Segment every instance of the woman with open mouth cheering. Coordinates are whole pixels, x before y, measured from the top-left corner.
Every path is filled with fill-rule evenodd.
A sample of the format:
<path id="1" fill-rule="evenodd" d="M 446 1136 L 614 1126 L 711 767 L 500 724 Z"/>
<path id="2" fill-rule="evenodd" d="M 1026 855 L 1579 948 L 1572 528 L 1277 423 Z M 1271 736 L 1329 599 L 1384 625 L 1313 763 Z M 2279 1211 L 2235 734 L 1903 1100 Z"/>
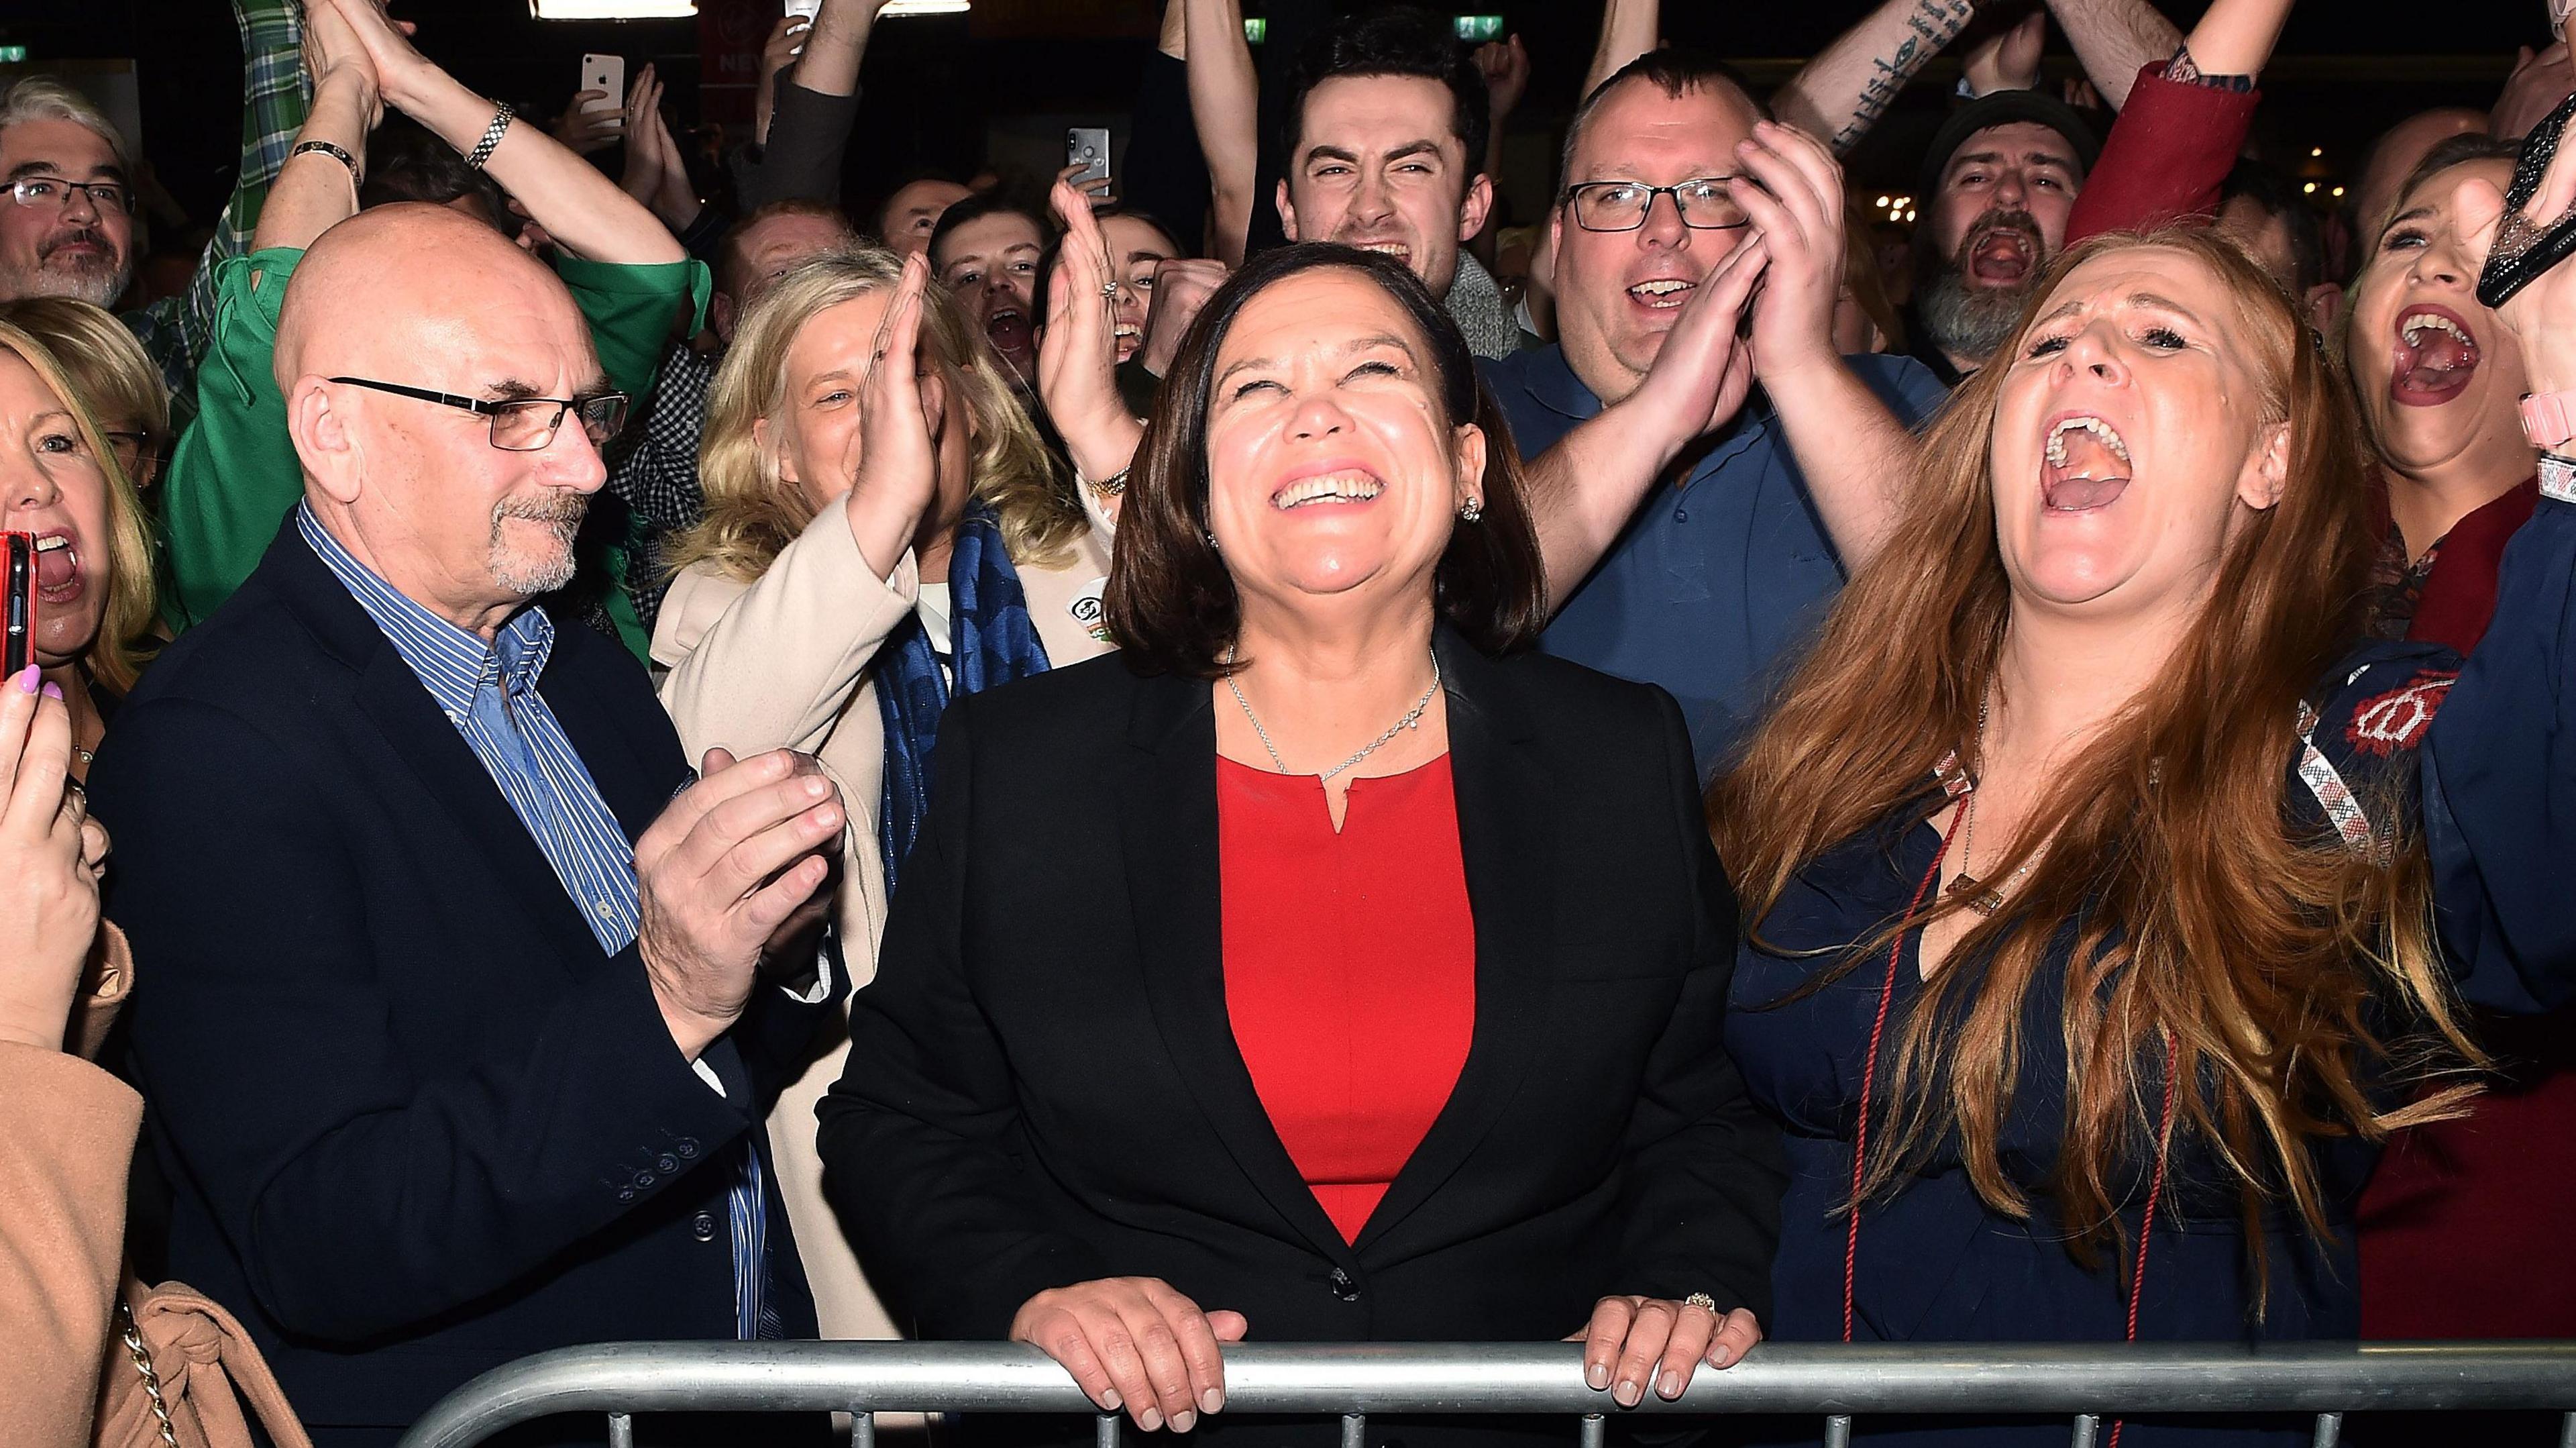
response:
<path id="1" fill-rule="evenodd" d="M 2061 258 L 1999 360 L 1966 385 L 1930 435 L 1907 522 L 1847 590 L 1814 653 L 1710 805 L 1749 922 L 1728 1037 L 1755 1094 L 1788 1128 L 1792 1171 L 1775 1282 L 1781 1338 L 1905 1341 L 2250 1340 L 2356 1336 L 2353 1206 L 2378 1144 L 2396 1127 L 2462 1109 L 2479 1052 L 2461 1024 L 2464 1003 L 2527 1011 L 2576 998 L 2576 929 L 2557 877 L 2576 810 L 2576 762 L 2549 730 L 2576 693 L 2576 463 L 2542 502 L 2509 556 L 2486 640 L 2469 662 L 2434 644 L 2371 640 L 2367 580 L 2378 542 L 2350 413 L 2290 301 L 2241 252 L 2204 232 L 2096 238 Z M 2534 385 L 2576 386 L 2576 297 L 2554 272 L 2506 308 L 2490 349 L 2519 348 Z M 2059 1442 L 2065 1428 L 1951 1421 L 1900 1425 L 1904 1442 Z M 2484 257 L 2503 205 L 2490 179 L 2469 179 L 2450 198 L 2468 263 Z M 2307 1430 L 2137 1422 L 2138 1443 L 2304 1442 Z M 2576 191 L 2575 157 L 2551 181 Z"/>

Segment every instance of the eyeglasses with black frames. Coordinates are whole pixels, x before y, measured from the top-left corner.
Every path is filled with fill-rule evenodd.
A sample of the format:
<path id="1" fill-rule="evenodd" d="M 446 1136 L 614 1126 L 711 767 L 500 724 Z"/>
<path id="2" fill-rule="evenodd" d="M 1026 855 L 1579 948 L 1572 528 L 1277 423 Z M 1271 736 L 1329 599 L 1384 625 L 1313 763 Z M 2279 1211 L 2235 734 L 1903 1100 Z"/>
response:
<path id="1" fill-rule="evenodd" d="M 631 399 L 622 392 L 605 392 L 572 399 L 516 398 L 493 401 L 356 377 L 327 378 L 331 383 L 357 386 L 480 414 L 489 419 L 491 445 L 500 450 L 522 452 L 543 450 L 552 442 L 567 413 L 577 412 L 585 435 L 594 446 L 604 445 L 622 429 Z"/>
<path id="2" fill-rule="evenodd" d="M 103 212 L 112 210 L 131 215 L 136 209 L 139 200 L 134 189 L 123 182 L 111 181 L 79 182 L 56 176 L 29 175 L 16 178 L 8 183 L 9 193 L 17 204 L 30 207 L 51 206 L 59 210 L 68 210 L 75 194 L 84 194 L 95 209 Z"/>
<path id="3" fill-rule="evenodd" d="M 1627 232 L 1642 228 L 1657 196 L 1670 195 L 1683 224 L 1691 229 L 1721 230 L 1745 227 L 1749 217 L 1727 192 L 1727 176 L 1693 178 L 1670 186 L 1652 186 L 1632 181 L 1608 180 L 1583 183 L 1567 187 L 1562 198 L 1570 203 L 1575 221 L 1581 229 L 1597 232 Z"/>

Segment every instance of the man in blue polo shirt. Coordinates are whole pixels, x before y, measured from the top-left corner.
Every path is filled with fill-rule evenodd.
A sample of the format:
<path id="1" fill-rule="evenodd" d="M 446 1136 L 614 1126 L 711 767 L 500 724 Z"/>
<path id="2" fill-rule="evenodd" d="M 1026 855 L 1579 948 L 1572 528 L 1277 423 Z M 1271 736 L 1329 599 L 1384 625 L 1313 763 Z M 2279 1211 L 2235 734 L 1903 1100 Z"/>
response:
<path id="1" fill-rule="evenodd" d="M 1916 445 L 1910 431 L 1946 394 L 1927 370 L 1907 358 L 1836 356 L 1829 337 L 1843 250 L 1840 172 L 1821 144 L 1770 122 L 1720 63 L 1664 48 L 1637 59 L 1588 97 L 1571 127 L 1554 227 L 1559 343 L 1491 364 L 1486 372 L 1526 456 L 1557 615 L 1541 647 L 1591 666 L 1665 687 L 1680 700 L 1704 772 L 1738 742 L 1844 579 L 1890 527 Z"/>

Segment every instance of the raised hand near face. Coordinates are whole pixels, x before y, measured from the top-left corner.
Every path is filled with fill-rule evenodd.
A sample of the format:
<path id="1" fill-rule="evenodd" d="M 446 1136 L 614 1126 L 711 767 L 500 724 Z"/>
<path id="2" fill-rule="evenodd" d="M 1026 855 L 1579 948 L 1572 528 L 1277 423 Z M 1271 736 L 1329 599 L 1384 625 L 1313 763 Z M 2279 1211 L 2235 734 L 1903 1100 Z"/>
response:
<path id="1" fill-rule="evenodd" d="M 1753 304 L 1753 360 L 1757 375 L 1770 380 L 1802 367 L 1839 364 L 1831 330 L 1846 255 L 1841 171 L 1828 148 L 1794 128 L 1766 121 L 1737 150 L 1745 171 L 1729 181 L 1729 191 L 1760 235 L 1769 261 L 1763 285 Z"/>

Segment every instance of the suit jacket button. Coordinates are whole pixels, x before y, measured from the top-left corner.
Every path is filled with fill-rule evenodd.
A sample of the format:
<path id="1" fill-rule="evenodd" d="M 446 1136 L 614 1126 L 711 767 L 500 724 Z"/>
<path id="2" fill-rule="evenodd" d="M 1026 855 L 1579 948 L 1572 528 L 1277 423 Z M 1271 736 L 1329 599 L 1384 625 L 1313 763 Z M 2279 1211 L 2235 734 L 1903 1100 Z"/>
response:
<path id="1" fill-rule="evenodd" d="M 676 1154 L 683 1159 L 693 1159 L 699 1150 L 698 1144 L 692 1139 L 683 1138 L 675 1147 Z"/>
<path id="2" fill-rule="evenodd" d="M 657 1159 L 656 1166 L 659 1171 L 665 1174 L 677 1173 L 680 1165 L 674 1156 L 666 1154 Z"/>
<path id="3" fill-rule="evenodd" d="M 1361 1293 L 1353 1278 L 1343 1269 L 1337 1267 L 1332 1271 L 1327 1280 L 1335 1294 L 1344 1302 L 1355 1302 L 1360 1299 Z"/>
<path id="4" fill-rule="evenodd" d="M 637 1194 L 636 1189 L 630 1186 L 618 1189 L 617 1199 L 623 1202 L 634 1200 Z"/>
<path id="5" fill-rule="evenodd" d="M 634 1185 L 639 1188 L 650 1188 L 657 1179 L 652 1172 L 646 1171 L 637 1173 L 634 1179 Z"/>
<path id="6" fill-rule="evenodd" d="M 716 1223 L 711 1213 L 699 1212 L 693 1218 L 691 1224 L 692 1235 L 698 1242 L 708 1242 L 713 1240 L 716 1234 Z"/>

